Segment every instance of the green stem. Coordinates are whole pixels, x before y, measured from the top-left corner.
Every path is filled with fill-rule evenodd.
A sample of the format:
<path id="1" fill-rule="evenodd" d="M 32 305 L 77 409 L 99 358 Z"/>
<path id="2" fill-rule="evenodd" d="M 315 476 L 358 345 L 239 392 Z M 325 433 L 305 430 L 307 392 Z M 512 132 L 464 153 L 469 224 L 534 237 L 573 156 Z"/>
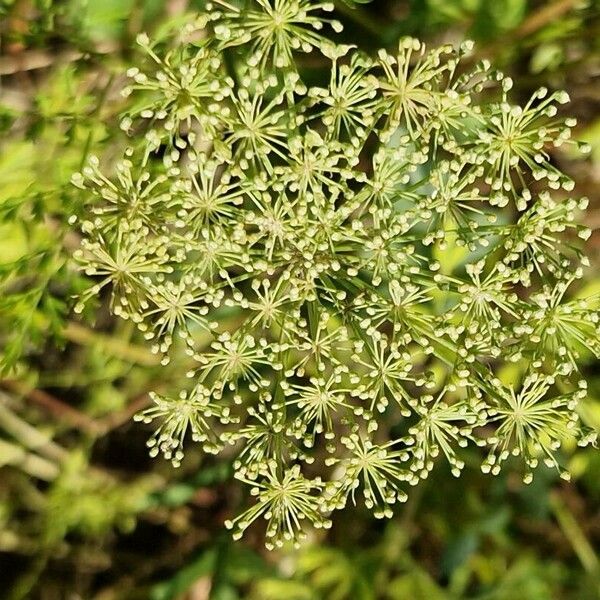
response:
<path id="1" fill-rule="evenodd" d="M 595 574 L 600 573 L 600 564 L 597 556 L 592 546 L 572 513 L 559 495 L 553 492 L 550 497 L 550 506 L 556 518 L 563 533 L 571 545 L 575 553 L 583 566 L 588 573 Z"/>
<path id="2" fill-rule="evenodd" d="M 93 331 L 75 322 L 68 322 L 64 330 L 63 334 L 66 338 L 73 342 L 86 346 L 97 345 L 111 355 L 124 360 L 147 367 L 156 366 L 160 364 L 160 356 L 151 352 L 144 347 L 125 343 L 119 339 Z"/>
<path id="3" fill-rule="evenodd" d="M 0 426 L 28 449 L 38 451 L 43 454 L 50 460 L 60 462 L 65 459 L 67 454 L 65 450 L 51 440 L 50 436 L 40 432 L 37 428 L 33 427 L 13 413 L 6 405 L 3 401 L 0 401 Z"/>
<path id="4" fill-rule="evenodd" d="M 50 481 L 54 479 L 58 476 L 59 470 L 55 463 L 34 454 L 25 451 L 22 447 L 0 439 L 0 467 L 7 465 L 20 468 L 24 472 L 31 477 L 45 481 Z"/>
<path id="5" fill-rule="evenodd" d="M 341 0 L 334 1 L 336 11 L 374 35 L 379 39 L 385 26 L 385 25 L 375 19 L 366 11 L 357 7 L 351 7 Z"/>

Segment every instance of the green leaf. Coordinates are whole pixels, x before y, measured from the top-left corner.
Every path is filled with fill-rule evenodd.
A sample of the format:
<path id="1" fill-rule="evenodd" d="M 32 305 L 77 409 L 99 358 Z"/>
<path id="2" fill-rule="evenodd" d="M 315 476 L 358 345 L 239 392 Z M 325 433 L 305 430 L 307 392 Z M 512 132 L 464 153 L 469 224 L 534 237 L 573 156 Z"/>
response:
<path id="1" fill-rule="evenodd" d="M 441 588 L 438 587 L 428 574 L 421 570 L 416 570 L 412 572 L 398 577 L 391 582 L 387 588 L 386 598 L 390 600 L 403 600 L 407 599 L 416 600 L 445 600 L 447 597 Z"/>
<path id="2" fill-rule="evenodd" d="M 287 600 L 313 600 L 316 598 L 313 592 L 309 586 L 303 583 L 291 580 L 288 581 L 279 579 L 263 579 L 258 582 L 254 588 L 251 596 L 252 600 L 280 600 L 284 598 Z"/>
<path id="3" fill-rule="evenodd" d="M 473 34 L 482 39 L 490 39 L 515 28 L 521 23 L 526 13 L 527 7 L 527 0 L 483 0 L 473 27 Z"/>
<path id="4" fill-rule="evenodd" d="M 373 0 L 339 0 L 342 2 L 346 5 L 352 8 L 356 5 L 360 4 L 361 5 L 368 4 Z"/>
<path id="5" fill-rule="evenodd" d="M 551 71 L 555 69 L 561 64 L 564 59 L 564 52 L 562 47 L 557 43 L 547 43 L 539 46 L 533 54 L 530 63 L 530 71 L 534 74 L 538 74 L 546 70 Z"/>
<path id="6" fill-rule="evenodd" d="M 197 555 L 188 565 L 177 572 L 171 579 L 155 585 L 150 592 L 150 600 L 171 600 L 176 598 L 187 591 L 197 580 L 208 575 L 212 574 L 216 563 L 217 551 L 215 548 L 211 548 Z"/>

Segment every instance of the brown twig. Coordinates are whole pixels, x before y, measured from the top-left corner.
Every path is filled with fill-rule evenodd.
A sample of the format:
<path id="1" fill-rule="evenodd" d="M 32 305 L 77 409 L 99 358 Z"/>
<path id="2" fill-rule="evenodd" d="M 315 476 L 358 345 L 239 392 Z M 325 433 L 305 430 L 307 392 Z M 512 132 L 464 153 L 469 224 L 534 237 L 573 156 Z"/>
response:
<path id="1" fill-rule="evenodd" d="M 45 68 L 57 64 L 73 62 L 78 60 L 86 56 L 86 54 L 77 50 L 70 49 L 59 53 L 52 54 L 44 50 L 27 50 L 15 55 L 4 56 L 0 56 L 0 75 L 10 75 L 23 72 Z M 109 54 L 119 49 L 118 45 L 113 42 L 109 42 L 99 45 L 94 50 L 94 54 Z"/>
<path id="2" fill-rule="evenodd" d="M 15 380 L 0 380 L 0 387 L 6 390 L 17 394 L 41 407 L 53 415 L 62 422 L 66 423 L 75 428 L 81 429 L 95 436 L 102 433 L 102 427 L 88 416 L 43 390 L 32 388 L 22 382 Z"/>
<path id="3" fill-rule="evenodd" d="M 541 29 L 548 24 L 559 19 L 576 7 L 579 0 L 560 0 L 551 3 L 532 14 L 515 30 L 513 34 L 515 38 L 519 39 L 524 38 Z"/>
<path id="4" fill-rule="evenodd" d="M 508 33 L 500 39 L 480 47 L 478 50 L 469 57 L 470 61 L 475 61 L 485 57 L 490 57 L 495 55 L 505 48 L 535 33 L 553 21 L 559 19 L 575 8 L 580 0 L 558 0 L 551 3 L 530 15 L 522 22 L 520 26 Z"/>
<path id="5" fill-rule="evenodd" d="M 0 426 L 3 431 L 7 433 L 19 442 L 23 446 L 38 453 L 51 461 L 58 463 L 62 462 L 67 456 L 67 451 L 52 440 L 51 436 L 25 421 L 16 414 L 7 406 L 4 394 L 0 394 Z"/>
<path id="6" fill-rule="evenodd" d="M 101 420 L 99 424 L 102 429 L 102 434 L 105 435 L 112 430 L 117 428 L 131 420 L 135 414 L 147 406 L 150 401 L 150 397 L 148 393 L 144 393 L 133 399 L 124 409 L 117 412 L 111 413 Z"/>

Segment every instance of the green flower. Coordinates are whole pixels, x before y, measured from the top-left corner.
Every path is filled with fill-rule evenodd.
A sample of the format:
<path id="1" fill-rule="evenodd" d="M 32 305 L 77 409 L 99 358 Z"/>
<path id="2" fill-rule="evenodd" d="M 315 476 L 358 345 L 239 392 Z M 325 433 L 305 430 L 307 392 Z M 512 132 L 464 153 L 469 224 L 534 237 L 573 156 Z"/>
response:
<path id="1" fill-rule="evenodd" d="M 74 259 L 90 281 L 76 308 L 106 291 L 112 313 L 133 321 L 164 364 L 183 349 L 191 363 L 192 392 L 152 397 L 154 405 L 138 417 L 157 426 L 150 450 L 180 464 L 187 437 L 208 452 L 226 451 L 240 480 L 257 502 L 227 524 L 238 538 L 254 522 L 265 519 L 268 548 L 303 538 L 307 526 L 328 527 L 334 516 L 359 494 L 376 517 L 385 517 L 444 457 L 455 476 L 465 468 L 465 446 L 480 454 L 484 471 L 496 474 L 511 456 L 524 461 L 526 482 L 540 462 L 559 469 L 561 447 L 568 438 L 582 444 L 593 440 L 577 418 L 577 407 L 586 393 L 579 371 L 585 348 L 600 355 L 597 299 L 577 300 L 572 291 L 589 263 L 580 248 L 591 232 L 577 222 L 588 201 L 563 197 L 573 184 L 559 172 L 550 153 L 568 142 L 573 121 L 557 118 L 555 105 L 567 97 L 539 90 L 523 108 L 509 103 L 510 80 L 492 72 L 486 61 L 468 70 L 458 66 L 472 44 L 429 50 L 412 37 L 400 40 L 397 52 L 369 57 L 321 36 L 333 4 L 300 0 L 256 0 L 243 6 L 219 0 L 206 7 L 202 42 L 181 42 L 164 51 L 140 39 L 155 67 L 132 71 L 132 104 L 125 123 L 133 146 L 111 171 L 94 158 L 74 179 L 88 217 L 74 220 L 83 239 Z M 330 79 L 322 88 L 302 79 L 301 53 L 320 49 Z M 501 383 L 500 374 L 514 371 L 528 375 Z"/>
<path id="2" fill-rule="evenodd" d="M 322 490 L 323 484 L 319 479 L 309 480 L 302 476 L 299 465 L 294 465 L 282 475 L 277 473 L 277 464 L 271 460 L 256 479 L 245 480 L 251 486 L 251 494 L 257 497 L 256 504 L 232 521 L 226 521 L 226 527 L 234 530 L 234 538 L 239 539 L 247 527 L 262 516 L 267 521 L 266 538 L 267 549 L 283 545 L 284 541 L 296 541 L 306 537 L 302 527 L 306 521 L 316 527 L 329 528 L 332 522 L 321 515 L 323 501 L 314 493 Z M 241 475 L 239 479 L 245 479 Z"/>
<path id="3" fill-rule="evenodd" d="M 249 44 L 249 60 L 252 64 L 263 68 L 270 64 L 277 68 L 295 68 L 294 52 L 309 52 L 329 46 L 331 42 L 319 34 L 326 22 L 336 31 L 342 31 L 340 21 L 324 18 L 323 13 L 331 12 L 335 6 L 330 2 L 317 2 L 306 0 L 256 0 L 251 3 L 252 8 L 244 10 L 223 0 L 214 0 L 214 5 L 207 5 L 207 10 L 214 11 L 212 18 L 216 21 L 214 28 L 217 39 L 225 45 Z"/>

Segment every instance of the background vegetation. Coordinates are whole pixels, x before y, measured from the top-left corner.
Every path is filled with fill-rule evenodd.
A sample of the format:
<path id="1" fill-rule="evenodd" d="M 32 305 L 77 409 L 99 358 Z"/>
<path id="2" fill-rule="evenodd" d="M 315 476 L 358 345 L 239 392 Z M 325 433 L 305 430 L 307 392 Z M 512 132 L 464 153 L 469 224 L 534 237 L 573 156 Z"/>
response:
<path id="1" fill-rule="evenodd" d="M 199 0 L 5 0 L 0 2 L 0 353 L 4 368 L 0 378 L 0 598 L 92 599 L 297 600 L 511 599 L 600 598 L 600 583 L 600 453 L 588 448 L 571 459 L 573 481 L 566 483 L 550 470 L 542 471 L 529 488 L 508 473 L 490 481 L 468 465 L 459 483 L 445 470 L 435 470 L 390 522 L 374 521 L 359 509 L 344 511 L 327 534 L 309 541 L 302 549 L 264 553 L 260 536 L 233 543 L 221 524 L 242 504 L 228 467 L 190 448 L 180 469 L 148 456 L 145 442 L 150 432 L 130 418 L 148 402 L 148 390 L 169 391 L 186 372 L 185 356 L 164 367 L 144 348 L 130 324 L 112 318 L 101 301 L 79 319 L 72 312 L 72 297 L 83 284 L 68 261 L 79 240 L 66 227 L 76 199 L 69 177 L 84 164 L 90 149 L 110 155 L 120 144 L 117 116 L 125 102 L 119 94 L 127 67 L 136 63 L 135 36 L 142 30 L 154 37 L 167 36 L 203 5 Z M 600 83 L 600 0 L 382 0 L 369 3 L 335 2 L 346 31 L 340 37 L 368 49 L 392 45 L 399 36 L 411 34 L 434 44 L 475 39 L 478 57 L 488 57 L 515 79 L 517 97 L 525 98 L 540 85 L 567 90 L 573 99 L 567 110 L 578 118 L 577 136 L 593 145 L 592 157 L 586 163 L 563 154 L 552 157 L 579 182 L 575 194 L 591 198 L 587 225 L 596 230 L 587 244 L 591 262 L 585 294 L 600 290 Z M 592 361 L 585 367 L 592 389 L 582 416 L 589 426 L 600 427 L 600 369 Z M 321 65 L 308 57 L 304 68 L 316 79 L 322 77 Z"/>

